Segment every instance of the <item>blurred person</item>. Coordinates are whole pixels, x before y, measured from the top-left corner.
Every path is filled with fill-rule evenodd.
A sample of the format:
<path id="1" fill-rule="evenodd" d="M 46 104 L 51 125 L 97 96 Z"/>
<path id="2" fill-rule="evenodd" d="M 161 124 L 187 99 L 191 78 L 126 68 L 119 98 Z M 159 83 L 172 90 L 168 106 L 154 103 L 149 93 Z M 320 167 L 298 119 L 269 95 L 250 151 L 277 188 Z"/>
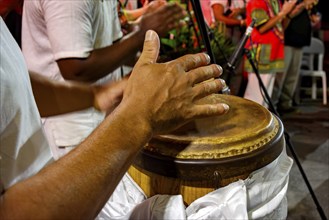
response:
<path id="1" fill-rule="evenodd" d="M 134 63 L 136 53 L 140 50 L 145 33 L 149 29 L 154 29 L 160 36 L 165 34 L 171 29 L 177 26 L 177 21 L 184 16 L 183 10 L 177 4 L 166 4 L 143 15 L 137 28 L 123 38 L 117 12 L 117 1 L 52 1 L 38 0 L 36 1 L 25 1 L 23 9 L 22 49 L 29 69 L 34 72 L 41 73 L 52 79 L 61 80 L 72 80 L 100 84 L 111 80 L 116 81 L 121 79 L 124 74 L 120 67 L 121 65 Z M 44 119 L 44 127 L 53 152 L 56 159 L 69 151 L 87 137 L 104 118 L 104 114 L 92 108 L 86 110 L 54 117 L 48 117 Z"/>
<path id="2" fill-rule="evenodd" d="M 154 31 L 147 31 L 143 51 L 125 87 L 124 92 L 113 93 L 115 82 L 108 84 L 110 86 L 87 85 L 83 83 L 66 82 L 53 80 L 34 73 L 29 74 L 19 47 L 10 34 L 1 17 L 0 19 L 0 60 L 1 91 L 0 158 L 1 165 L 0 180 L 0 219 L 94 219 L 107 201 L 139 151 L 153 135 L 166 133 L 192 119 L 223 114 L 228 110 L 228 106 L 222 103 L 201 105 L 194 103 L 203 97 L 216 92 L 222 88 L 222 83 L 218 80 L 210 80 L 219 76 L 222 71 L 215 65 L 208 65 L 210 58 L 204 54 L 188 55 L 168 63 L 156 64 L 159 48 L 159 38 Z M 113 108 L 113 99 L 123 98 L 117 108 L 75 149 L 57 161 L 53 161 L 42 127 L 40 116 L 59 114 L 93 106 L 103 111 Z"/>
<path id="3" fill-rule="evenodd" d="M 139 20 L 143 14 L 153 11 L 162 6 L 166 4 L 166 0 L 159 0 L 153 1 L 149 3 L 148 1 L 145 1 L 143 7 L 139 8 L 137 6 L 137 2 L 135 1 L 123 0 L 118 0 L 118 14 L 123 34 L 125 35 L 133 31 L 136 25 L 138 29 L 138 26 Z"/>
<path id="4" fill-rule="evenodd" d="M 246 15 L 246 0 L 211 0 L 211 6 L 216 23 L 217 22 L 224 25 L 224 32 L 227 38 L 232 39 L 233 44 L 237 44 L 244 33 L 246 25 L 245 17 Z"/>
<path id="5" fill-rule="evenodd" d="M 256 22 L 250 38 L 245 47 L 250 51 L 260 75 L 262 82 L 263 82 L 269 96 L 271 97 L 272 95 L 274 84 L 276 83 L 275 78 L 276 74 L 283 74 L 284 68 L 284 28 L 286 24 L 287 16 L 293 9 L 296 3 L 296 0 L 290 1 L 285 1 L 283 5 L 277 0 L 250 0 L 247 5 L 246 12 L 247 16 L 246 19 L 248 26 L 251 22 L 253 18 Z M 248 59 L 246 59 L 244 65 L 245 69 L 248 73 L 248 81 L 244 95 L 244 98 L 252 100 L 267 107 L 267 104 L 264 100 L 264 95 L 259 85 L 259 82 Z"/>
<path id="6" fill-rule="evenodd" d="M 232 42 L 232 45 L 237 46 L 245 32 L 246 28 L 246 6 L 247 0 L 210 0 L 210 7 L 212 11 L 214 19 L 214 26 L 219 32 L 224 34 L 227 39 Z M 243 62 L 237 62 L 237 66 L 233 69 L 229 69 L 224 73 L 223 78 L 225 79 L 229 86 L 232 94 L 242 96 L 244 96 L 240 94 L 244 89 L 246 85 L 246 74 L 243 70 Z M 241 60 L 244 59 L 240 56 Z"/>
<path id="7" fill-rule="evenodd" d="M 143 6 L 142 7 L 138 7 L 137 0 L 119 0 L 123 9 L 123 13 L 124 13 L 128 21 L 135 21 L 148 11 L 150 7 L 154 10 L 155 9 L 160 6 L 165 4 L 168 1 L 164 0 L 160 0 L 150 1 L 148 0 L 143 2 Z"/>
<path id="8" fill-rule="evenodd" d="M 277 111 L 281 114 L 292 112 L 296 112 L 297 110 L 293 105 L 293 101 L 296 88 L 299 78 L 299 72 L 301 67 L 303 54 L 302 47 L 309 46 L 311 42 L 312 30 L 312 26 L 320 24 L 320 17 L 315 8 L 314 8 L 318 1 L 316 0 L 299 0 L 295 8 L 287 17 L 289 22 L 286 29 L 284 34 L 285 38 L 284 56 L 285 68 L 283 75 L 276 75 L 276 80 L 280 82 L 281 88 L 274 89 L 273 93 L 277 98 L 273 99 L 278 101 L 277 105 Z"/>

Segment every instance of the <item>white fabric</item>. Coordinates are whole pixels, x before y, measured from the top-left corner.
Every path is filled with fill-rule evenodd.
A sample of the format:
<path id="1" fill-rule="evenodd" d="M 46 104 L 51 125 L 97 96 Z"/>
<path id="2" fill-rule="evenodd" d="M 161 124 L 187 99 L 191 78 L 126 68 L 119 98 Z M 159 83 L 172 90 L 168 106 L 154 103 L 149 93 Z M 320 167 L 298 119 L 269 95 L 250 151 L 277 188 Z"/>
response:
<path id="1" fill-rule="evenodd" d="M 267 104 L 264 99 L 265 95 L 263 97 L 263 92 L 259 84 L 259 81 L 255 73 L 248 73 L 248 81 L 246 89 L 244 94 L 244 98 L 251 100 L 260 104 L 264 106 L 265 107 L 267 107 Z M 275 74 L 270 73 L 272 74 L 260 74 L 260 77 L 266 89 L 269 96 L 270 98 L 272 94 L 275 81 Z"/>
<path id="2" fill-rule="evenodd" d="M 114 192 L 111 197 L 103 208 L 101 213 L 97 217 L 96 219 L 128 219 L 136 205 L 141 203 L 146 199 L 145 195 L 138 185 L 134 182 L 128 174 L 125 174 L 124 176 L 116 188 Z"/>
<path id="3" fill-rule="evenodd" d="M 188 206 L 186 210 L 188 219 L 237 219 L 248 219 L 247 210 L 247 198 L 246 187 L 243 181 L 240 180 L 227 186 L 214 191 L 198 199 Z"/>
<path id="4" fill-rule="evenodd" d="M 196 200 L 186 208 L 181 195 L 158 195 L 145 199 L 144 194 L 137 184 L 127 174 L 114 192 L 111 198 L 112 203 L 107 208 L 105 215 L 99 216 L 102 219 L 183 219 L 181 220 L 199 219 L 286 219 L 287 215 L 287 206 L 286 195 L 288 184 L 289 174 L 292 164 L 292 159 L 288 157 L 284 148 L 280 156 L 268 165 L 260 169 L 255 171 L 245 180 L 240 180 L 232 183 L 225 187 L 220 188 Z"/>
<path id="5" fill-rule="evenodd" d="M 184 204 L 183 199 L 181 195 L 156 195 L 148 199 L 137 205 L 132 212 L 129 217 L 129 219 L 150 219 L 154 220 L 171 219 L 186 219 L 185 205 Z"/>
<path id="6" fill-rule="evenodd" d="M 22 31 L 22 49 L 29 69 L 36 72 L 57 80 L 63 80 L 58 67 L 56 60 L 67 58 L 84 58 L 88 57 L 93 49 L 101 48 L 110 45 L 122 36 L 121 28 L 117 14 L 117 1 L 112 0 L 108 1 L 68 0 L 36 0 L 34 1 L 24 1 Z M 83 111 L 45 119 L 45 128 L 48 139 L 54 141 L 50 142 L 53 150 L 58 146 L 75 146 L 85 139 L 104 118 L 103 114 L 92 108 Z M 119 69 L 100 80 L 96 83 L 101 83 L 108 80 L 117 80 L 122 77 Z M 110 59 L 110 57 L 104 57 L 104 59 Z M 54 153 L 57 158 L 57 152 Z"/>
<path id="7" fill-rule="evenodd" d="M 130 176 L 126 173 L 100 214 L 97 216 L 96 220 L 111 219 L 115 220 L 138 219 L 186 219 L 185 206 L 181 195 L 157 195 L 147 199 L 145 195 L 138 185 L 134 182 Z"/>
<path id="8" fill-rule="evenodd" d="M 11 35 L 1 17 L 0 18 L 0 81 L 1 85 L 0 90 L 0 112 L 1 116 L 0 127 L 0 180 L 3 184 L 5 189 L 18 182 L 36 173 L 49 162 L 52 161 L 52 156 L 43 132 L 41 125 L 41 121 L 31 88 L 30 81 L 26 65 L 20 49 Z"/>

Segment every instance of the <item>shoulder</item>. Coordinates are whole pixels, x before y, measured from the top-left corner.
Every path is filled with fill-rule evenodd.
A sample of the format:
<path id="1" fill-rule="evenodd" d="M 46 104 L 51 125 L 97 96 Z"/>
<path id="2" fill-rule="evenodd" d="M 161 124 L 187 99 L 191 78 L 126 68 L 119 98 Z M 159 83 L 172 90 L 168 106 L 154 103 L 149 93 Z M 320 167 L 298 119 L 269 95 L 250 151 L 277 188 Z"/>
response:
<path id="1" fill-rule="evenodd" d="M 38 1 L 25 1 L 28 2 L 36 2 L 35 4 L 39 3 L 39 6 L 43 12 L 51 12 L 59 14 L 62 13 L 71 13 L 71 15 L 74 15 L 79 12 L 86 12 L 93 9 L 94 8 L 97 1 L 90 1 L 72 0 L 58 1 L 50 0 L 52 1 L 46 0 L 40 0 Z M 32 4 L 34 3 L 29 3 Z"/>

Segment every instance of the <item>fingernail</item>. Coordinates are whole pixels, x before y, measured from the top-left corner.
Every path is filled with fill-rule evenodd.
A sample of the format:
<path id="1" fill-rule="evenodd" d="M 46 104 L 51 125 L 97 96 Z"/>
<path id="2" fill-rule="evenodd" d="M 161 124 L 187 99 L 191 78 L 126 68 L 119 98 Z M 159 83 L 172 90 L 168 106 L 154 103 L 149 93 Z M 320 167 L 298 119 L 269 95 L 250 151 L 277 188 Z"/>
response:
<path id="1" fill-rule="evenodd" d="M 211 59 L 210 61 L 210 56 L 208 54 L 204 53 L 205 57 L 206 57 L 207 63 L 210 63 Z"/>
<path id="2" fill-rule="evenodd" d="M 150 30 L 149 29 L 146 33 L 145 40 L 148 41 L 154 40 L 155 36 L 156 36 L 154 31 Z"/>
<path id="3" fill-rule="evenodd" d="M 228 105 L 224 103 L 225 104 L 222 104 L 223 107 L 226 113 L 227 111 L 228 113 L 229 107 Z"/>
<path id="4" fill-rule="evenodd" d="M 221 83 L 223 88 L 227 85 L 226 84 L 225 80 L 221 79 L 219 79 Z"/>
<path id="5" fill-rule="evenodd" d="M 222 75 L 223 71 L 222 67 L 220 65 L 216 65 L 220 72 L 220 75 Z"/>

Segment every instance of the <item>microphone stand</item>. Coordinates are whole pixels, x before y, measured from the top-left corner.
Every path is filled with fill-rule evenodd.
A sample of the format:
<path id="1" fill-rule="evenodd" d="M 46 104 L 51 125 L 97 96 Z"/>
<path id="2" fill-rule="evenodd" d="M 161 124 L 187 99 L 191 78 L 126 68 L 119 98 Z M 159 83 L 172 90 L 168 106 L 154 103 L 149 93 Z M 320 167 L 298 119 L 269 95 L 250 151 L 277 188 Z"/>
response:
<path id="1" fill-rule="evenodd" d="M 210 57 L 211 63 L 216 64 L 216 60 L 210 43 L 209 35 L 201 7 L 200 2 L 199 0 L 189 0 L 192 4 L 192 6 L 197 22 L 201 35 L 202 38 L 207 52 Z M 227 86 L 222 89 L 221 93 L 226 94 L 230 94 L 230 90 L 228 86 Z"/>
<path id="2" fill-rule="evenodd" d="M 193 9 L 201 35 L 202 38 L 207 52 L 210 57 L 211 63 L 216 63 L 215 57 L 210 44 L 209 35 L 207 30 L 206 25 L 201 7 L 200 2 L 199 0 L 190 0 L 190 1 L 192 4 Z"/>
<path id="3" fill-rule="evenodd" d="M 247 42 L 250 37 L 256 22 L 255 18 L 254 20 L 253 18 L 251 22 L 249 25 L 246 29 L 245 32 L 241 38 L 230 58 L 228 62 L 227 60 L 227 68 L 229 71 L 229 75 L 228 80 L 230 80 L 233 73 L 234 75 L 236 74 L 235 69 L 236 67 L 239 63 L 239 58 L 241 58 L 242 57 L 244 52 L 244 48 Z M 238 93 L 241 97 L 243 96 L 242 91 L 242 89 L 245 89 L 245 83 L 242 81 L 241 84 L 241 86 Z M 230 85 L 230 81 L 226 82 Z M 244 80 L 244 77 L 241 79 Z"/>
<path id="4" fill-rule="evenodd" d="M 285 131 L 284 130 L 285 139 L 289 149 L 303 178 L 306 185 L 317 208 L 319 214 L 322 220 L 326 220 L 327 219 L 323 210 L 319 202 L 318 201 L 316 196 L 311 186 L 304 170 L 301 164 L 292 144 L 290 140 L 290 135 Z M 248 60 L 251 65 L 256 76 L 259 82 L 260 87 L 264 94 L 267 102 L 269 106 L 269 110 L 273 113 L 280 119 L 280 117 L 274 106 L 270 97 L 263 83 L 258 70 L 252 58 L 250 51 L 247 49 L 245 49 L 244 52 Z"/>

